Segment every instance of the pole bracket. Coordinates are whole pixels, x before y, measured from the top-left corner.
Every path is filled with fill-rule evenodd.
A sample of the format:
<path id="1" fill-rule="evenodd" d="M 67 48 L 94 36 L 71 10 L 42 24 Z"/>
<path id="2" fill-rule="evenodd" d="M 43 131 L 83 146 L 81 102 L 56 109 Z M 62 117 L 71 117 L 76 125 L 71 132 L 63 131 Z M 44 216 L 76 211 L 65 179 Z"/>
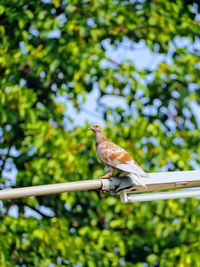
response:
<path id="1" fill-rule="evenodd" d="M 120 195 L 121 201 L 124 203 L 139 201 L 146 201 L 167 199 L 186 198 L 196 196 L 200 196 L 200 169 L 195 171 L 189 171 L 167 172 L 153 173 L 149 173 L 149 178 L 142 178 L 145 184 L 146 184 L 146 188 L 138 184 L 135 184 L 131 177 L 127 176 L 113 177 L 109 179 L 110 185 L 109 190 L 111 194 L 115 194 Z M 175 190 L 168 192 L 162 192 L 165 190 Z M 161 192 L 151 193 L 153 191 L 159 191 Z"/>

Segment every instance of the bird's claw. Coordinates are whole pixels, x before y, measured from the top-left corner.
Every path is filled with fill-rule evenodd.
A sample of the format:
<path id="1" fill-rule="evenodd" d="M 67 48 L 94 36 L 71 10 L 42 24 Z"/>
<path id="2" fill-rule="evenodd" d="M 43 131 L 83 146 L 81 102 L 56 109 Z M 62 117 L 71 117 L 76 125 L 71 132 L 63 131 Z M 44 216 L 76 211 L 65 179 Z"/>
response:
<path id="1" fill-rule="evenodd" d="M 112 175 L 112 172 L 110 172 L 106 174 L 98 178 L 101 179 L 111 179 Z"/>

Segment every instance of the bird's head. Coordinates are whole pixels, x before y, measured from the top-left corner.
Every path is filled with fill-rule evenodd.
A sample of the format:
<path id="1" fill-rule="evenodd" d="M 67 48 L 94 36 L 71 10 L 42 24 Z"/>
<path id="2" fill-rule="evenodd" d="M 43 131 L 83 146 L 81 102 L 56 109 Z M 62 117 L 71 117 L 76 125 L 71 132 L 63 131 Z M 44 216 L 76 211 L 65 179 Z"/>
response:
<path id="1" fill-rule="evenodd" d="M 99 132 L 103 132 L 103 131 L 100 125 L 96 124 L 94 124 L 88 129 L 91 130 L 95 133 Z"/>

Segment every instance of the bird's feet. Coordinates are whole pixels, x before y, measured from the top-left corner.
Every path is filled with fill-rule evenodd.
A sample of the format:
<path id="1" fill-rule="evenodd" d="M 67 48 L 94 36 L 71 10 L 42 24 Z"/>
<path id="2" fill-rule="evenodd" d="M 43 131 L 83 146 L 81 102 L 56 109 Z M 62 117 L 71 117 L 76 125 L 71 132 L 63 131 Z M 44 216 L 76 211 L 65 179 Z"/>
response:
<path id="1" fill-rule="evenodd" d="M 101 179 L 111 179 L 112 175 L 112 172 L 109 172 L 104 175 L 98 178 Z"/>

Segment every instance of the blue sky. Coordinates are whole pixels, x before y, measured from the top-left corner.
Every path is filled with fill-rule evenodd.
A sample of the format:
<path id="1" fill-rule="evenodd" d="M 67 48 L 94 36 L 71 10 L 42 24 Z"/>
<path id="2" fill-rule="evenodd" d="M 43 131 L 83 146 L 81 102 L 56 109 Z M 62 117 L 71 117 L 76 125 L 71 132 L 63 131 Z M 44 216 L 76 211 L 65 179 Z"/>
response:
<path id="1" fill-rule="evenodd" d="M 124 38 L 124 41 L 116 48 L 110 45 L 109 40 L 104 40 L 104 46 L 110 58 L 119 63 L 121 63 L 127 59 L 132 61 L 134 65 L 138 70 L 142 70 L 148 67 L 152 70 L 156 69 L 159 64 L 164 61 L 169 64 L 173 64 L 172 55 L 175 48 L 171 42 L 171 45 L 168 54 L 164 54 L 154 53 L 146 45 L 144 40 L 141 40 L 138 44 L 134 44 L 133 42 L 126 38 Z M 70 114 L 74 121 L 71 126 L 72 127 L 76 126 L 83 125 L 87 122 L 92 123 L 99 123 L 103 126 L 105 123 L 100 113 L 96 111 L 97 107 L 97 99 L 100 97 L 99 92 L 97 87 L 94 87 L 93 91 L 87 95 L 86 102 L 82 106 L 82 110 L 79 112 L 74 108 L 73 103 L 64 99 L 60 98 L 59 101 L 66 103 L 67 109 L 67 113 Z M 119 96 L 105 96 L 101 99 L 101 103 L 107 104 L 110 107 L 121 107 L 126 110 L 128 107 L 125 99 Z M 192 46 L 187 38 L 180 38 L 176 37 L 174 41 L 177 47 L 187 47 L 191 52 L 195 49 L 200 49 L 200 41 L 198 38 Z M 196 114 L 199 125 L 200 125 L 200 107 L 196 101 L 191 102 L 191 106 Z M 104 62 L 105 66 L 108 63 Z M 150 79 L 152 78 L 148 77 Z"/>

